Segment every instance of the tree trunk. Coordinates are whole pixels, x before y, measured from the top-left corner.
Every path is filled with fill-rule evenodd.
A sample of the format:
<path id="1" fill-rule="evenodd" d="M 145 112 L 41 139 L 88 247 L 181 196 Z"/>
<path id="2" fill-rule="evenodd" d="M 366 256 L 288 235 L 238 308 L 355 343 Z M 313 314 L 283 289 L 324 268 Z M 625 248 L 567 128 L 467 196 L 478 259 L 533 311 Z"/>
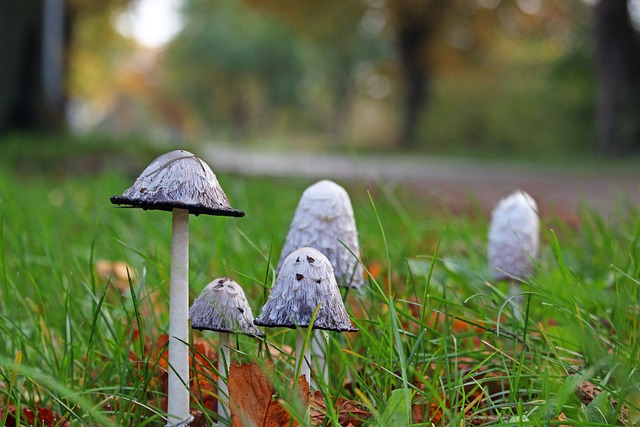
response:
<path id="1" fill-rule="evenodd" d="M 62 71 L 66 65 L 62 56 L 64 51 L 69 45 L 68 22 L 48 22 L 54 25 L 53 31 L 57 41 L 43 35 L 44 27 L 51 28 L 51 25 L 43 25 L 44 4 L 51 0 L 0 0 L 0 51 L 2 56 L 0 62 L 0 134 L 15 130 L 41 130 L 60 129 L 64 127 L 64 117 L 65 103 Z M 57 52 L 50 56 L 51 51 L 43 51 L 43 41 L 54 42 Z M 47 71 L 47 94 L 43 93 L 44 70 Z M 64 19 L 64 14 L 58 14 L 54 19 Z M 57 0 L 58 6 L 62 6 L 61 0 Z M 49 59 L 57 63 L 48 64 Z"/>
<path id="2" fill-rule="evenodd" d="M 638 37 L 631 24 L 626 1 L 620 0 L 600 0 L 595 8 L 596 68 L 598 83 L 597 91 L 596 124 L 597 128 L 596 147 L 599 153 L 609 155 L 622 155 L 640 150 L 640 80 L 640 43 Z"/>
<path id="3" fill-rule="evenodd" d="M 429 99 L 429 93 L 431 69 L 430 58 L 428 57 L 429 45 L 433 36 L 439 27 L 440 21 L 448 2 L 436 0 L 404 0 L 393 3 L 395 19 L 397 49 L 399 53 L 402 77 L 404 82 L 404 105 L 400 136 L 400 145 L 404 148 L 413 148 L 417 147 L 416 133 L 420 118 Z"/>
<path id="4" fill-rule="evenodd" d="M 39 68 L 41 1 L 35 0 L 16 1 L 12 0 L 0 0 L 0 50 L 2 57 L 0 64 L 0 133 L 14 127 L 19 127 L 32 122 L 33 104 L 37 104 L 39 80 L 38 75 Z"/>

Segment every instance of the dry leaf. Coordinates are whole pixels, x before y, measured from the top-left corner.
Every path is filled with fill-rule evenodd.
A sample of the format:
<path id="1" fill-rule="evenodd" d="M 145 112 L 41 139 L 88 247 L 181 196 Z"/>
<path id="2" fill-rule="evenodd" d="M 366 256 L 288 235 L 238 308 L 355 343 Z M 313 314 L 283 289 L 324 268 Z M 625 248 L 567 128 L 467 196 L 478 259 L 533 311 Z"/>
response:
<path id="1" fill-rule="evenodd" d="M 433 402 L 428 403 L 430 404 L 414 404 L 412 407 L 412 419 L 414 423 L 422 424 L 422 423 L 426 424 L 431 423 L 437 424 L 441 422 L 443 413 L 439 405 Z"/>
<path id="2" fill-rule="evenodd" d="M 266 418 L 267 412 L 274 399 L 274 391 L 268 379 L 262 370 L 255 364 L 234 365 L 230 366 L 228 382 L 228 386 L 233 426 L 263 426 Z"/>
<path id="3" fill-rule="evenodd" d="M 281 357 L 285 358 L 289 358 L 290 356 L 289 355 L 293 354 L 294 351 L 292 347 L 288 345 L 284 344 L 280 346 L 268 345 L 268 349 L 270 354 L 272 358 L 277 359 L 281 358 Z"/>
<path id="4" fill-rule="evenodd" d="M 213 369 L 217 362 L 217 353 L 207 341 L 201 340 L 195 339 L 189 350 L 190 356 L 190 388 L 192 393 L 195 397 L 204 407 L 213 411 L 217 410 L 217 376 Z M 154 385 L 159 384 L 160 389 L 166 394 L 168 390 L 168 334 L 161 334 L 156 341 L 155 346 L 145 346 L 145 350 L 146 354 L 144 359 L 138 358 L 134 353 L 130 354 L 131 360 L 147 360 L 155 361 L 160 357 L 158 364 L 158 368 L 153 373 L 154 377 L 150 383 Z M 166 411 L 166 397 L 161 402 L 160 407 Z M 163 354 L 159 356 L 159 352 L 164 349 Z"/>
<path id="5" fill-rule="evenodd" d="M 96 263 L 96 271 L 97 275 L 107 282 L 110 278 L 112 283 L 117 287 L 120 292 L 125 293 L 129 293 L 129 277 L 131 278 L 131 282 L 136 282 L 136 275 L 134 270 L 127 263 L 120 261 L 98 260 Z"/>
<path id="6" fill-rule="evenodd" d="M 588 381 L 584 381 L 577 386 L 576 393 L 577 397 L 579 398 L 584 405 L 587 405 L 593 401 L 593 400 L 600 392 L 596 386 L 592 383 Z"/>
<path id="7" fill-rule="evenodd" d="M 244 364 L 242 365 L 232 365 L 230 369 L 228 383 L 229 394 L 232 417 L 232 426 L 237 427 L 245 426 L 258 427 L 278 427 L 291 425 L 291 416 L 283 407 L 275 394 L 271 379 L 267 377 L 263 369 L 254 364 Z M 309 386 L 305 378 L 301 376 L 297 390 L 303 390 L 301 399 L 308 404 L 309 398 Z M 273 372 L 273 366 L 268 363 L 266 371 Z M 294 427 L 299 424 L 293 423 Z"/>
<path id="8" fill-rule="evenodd" d="M 363 408 L 356 402 L 339 397 L 336 401 L 335 410 L 338 414 L 338 419 L 340 426 L 349 426 L 358 427 L 372 415 L 370 412 Z M 323 425 L 325 421 L 327 410 L 325 400 L 320 392 L 316 391 L 310 396 L 311 416 L 312 425 Z"/>
<path id="9" fill-rule="evenodd" d="M 37 407 L 35 414 L 31 409 L 25 408 L 22 409 L 22 414 L 20 417 L 20 426 L 56 427 L 69 427 L 69 421 L 47 408 Z M 16 408 L 11 404 L 8 408 L 8 413 L 5 426 L 8 427 L 16 427 Z M 4 408 L 0 408 L 0 419 L 5 417 Z"/>

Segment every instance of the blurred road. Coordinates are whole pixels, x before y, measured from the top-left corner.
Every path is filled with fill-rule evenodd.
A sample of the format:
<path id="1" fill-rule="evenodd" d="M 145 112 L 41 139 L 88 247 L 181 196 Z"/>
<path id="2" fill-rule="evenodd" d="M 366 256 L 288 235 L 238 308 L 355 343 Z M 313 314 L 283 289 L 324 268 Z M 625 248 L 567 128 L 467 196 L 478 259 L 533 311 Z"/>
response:
<path id="1" fill-rule="evenodd" d="M 628 200 L 640 205 L 638 186 L 640 173 L 630 170 L 590 170 L 586 167 L 550 165 L 537 165 L 524 163 L 422 156 L 418 155 L 362 154 L 353 155 L 301 152 L 275 152 L 224 145 L 211 144 L 204 146 L 203 156 L 216 172 L 230 172 L 256 176 L 285 177 L 303 177 L 311 179 L 327 178 L 342 182 L 352 181 L 383 182 L 392 185 L 407 185 L 416 192 L 416 197 L 423 197 L 431 203 L 443 203 L 453 208 L 476 201 L 488 211 L 499 199 L 515 189 L 524 189 L 537 200 L 541 213 L 556 213 L 570 220 L 574 218 L 577 209 L 585 202 L 603 214 L 608 214 L 612 206 L 620 207 L 621 202 Z"/>

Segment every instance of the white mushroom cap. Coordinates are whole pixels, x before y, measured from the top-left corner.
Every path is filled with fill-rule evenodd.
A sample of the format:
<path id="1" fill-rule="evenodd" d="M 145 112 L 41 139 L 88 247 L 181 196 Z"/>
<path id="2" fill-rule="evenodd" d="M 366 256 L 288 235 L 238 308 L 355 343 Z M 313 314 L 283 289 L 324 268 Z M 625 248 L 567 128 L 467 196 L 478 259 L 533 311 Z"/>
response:
<path id="1" fill-rule="evenodd" d="M 353 210 L 349 196 L 345 189 L 334 182 L 327 180 L 322 180 L 307 188 L 302 195 L 293 218 L 281 255 L 278 265 L 278 271 L 283 264 L 284 259 L 295 249 L 303 247 L 312 247 L 323 253 L 329 260 L 335 271 L 336 280 L 339 286 L 361 289 L 365 282 L 363 268 L 354 254 L 358 256 L 360 251 L 356 225 Z"/>
<path id="2" fill-rule="evenodd" d="M 120 205 L 128 205 L 144 209 L 171 210 L 175 208 L 185 209 L 194 215 L 203 214 L 240 217 L 244 216 L 244 212 L 232 208 L 214 173 L 206 163 L 188 151 L 182 150 L 175 150 L 158 157 L 146 168 L 131 187 L 124 192 L 122 196 L 111 196 L 111 202 Z"/>
<path id="3" fill-rule="evenodd" d="M 218 278 L 209 283 L 195 300 L 190 309 L 190 316 L 193 329 L 206 330 L 211 330 L 219 332 L 244 333 L 256 336 L 263 337 L 264 335 L 253 323 L 253 314 L 243 290 L 239 284 L 228 278 Z"/>
<path id="4" fill-rule="evenodd" d="M 280 273 L 260 314 L 253 323 L 260 326 L 296 328 L 296 326 L 305 327 L 309 326 L 314 311 L 319 307 L 313 328 L 341 332 L 358 330 L 351 323 L 338 289 L 332 266 L 327 258 L 316 249 L 306 247 L 295 250 L 284 260 Z"/>
<path id="5" fill-rule="evenodd" d="M 493 210 L 489 234 L 488 254 L 490 267 L 494 278 L 498 280 L 512 278 L 524 278 L 533 272 L 533 264 L 538 255 L 540 228 L 537 205 L 533 198 L 523 190 L 517 190 L 501 200 Z"/>

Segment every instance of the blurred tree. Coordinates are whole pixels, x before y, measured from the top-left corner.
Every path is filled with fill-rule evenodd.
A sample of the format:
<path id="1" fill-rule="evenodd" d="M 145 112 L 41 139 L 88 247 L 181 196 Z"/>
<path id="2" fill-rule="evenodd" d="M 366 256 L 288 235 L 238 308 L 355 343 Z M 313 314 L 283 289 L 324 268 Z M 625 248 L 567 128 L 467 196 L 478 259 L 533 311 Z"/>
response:
<path id="1" fill-rule="evenodd" d="M 240 2 L 213 2 L 206 0 L 192 0 L 184 4 L 185 28 L 169 47 L 165 58 L 166 72 L 165 81 L 171 91 L 191 107 L 207 134 L 220 137 L 230 123 L 233 139 L 244 139 L 250 136 L 251 128 L 266 126 L 278 118 L 276 112 L 280 106 L 294 106 L 298 103 L 298 89 L 308 61 L 312 60 L 312 53 L 286 26 L 280 25 L 262 14 L 247 8 Z"/>
<path id="2" fill-rule="evenodd" d="M 598 79 L 597 102 L 597 150 L 603 154 L 626 154 L 640 151 L 640 81 L 640 37 L 633 28 L 630 19 L 627 2 L 620 0 L 600 0 L 595 7 L 596 66 Z"/>
<path id="3" fill-rule="evenodd" d="M 390 2 L 389 8 L 392 12 L 394 32 L 404 87 L 404 110 L 400 135 L 400 145 L 406 148 L 414 148 L 416 144 L 415 134 L 420 116 L 428 100 L 431 76 L 433 69 L 432 58 L 429 51 L 432 46 L 433 38 L 440 28 L 443 16 L 447 9 L 454 3 L 437 0 L 398 0 Z"/>
<path id="4" fill-rule="evenodd" d="M 40 52 L 42 28 L 42 0 L 26 0 L 22 1 L 6 0 L 0 0 L 0 50 L 2 57 L 0 64 L 0 134 L 13 127 L 30 129 L 41 127 L 43 120 L 41 115 L 40 66 L 41 61 Z"/>
<path id="5" fill-rule="evenodd" d="M 91 16 L 108 24 L 112 35 L 116 32 L 110 26 L 111 14 L 115 7 L 125 4 L 130 0 L 116 0 L 109 2 L 97 2 L 89 0 L 0 0 L 0 50 L 2 57 L 0 64 L 0 134 L 12 130 L 44 130 L 64 128 L 67 96 L 69 88 L 66 71 L 68 67 L 70 55 L 77 42 L 74 32 L 79 21 Z M 106 27 L 95 26 L 93 31 L 97 32 Z M 93 51 L 100 52 L 96 45 L 92 45 Z"/>
<path id="6" fill-rule="evenodd" d="M 294 30 L 295 34 L 311 43 L 310 47 L 315 49 L 318 60 L 313 65 L 317 72 L 325 75 L 331 98 L 331 106 L 328 118 L 328 128 L 333 139 L 339 141 L 344 141 L 349 123 L 354 92 L 356 69 L 363 65 L 377 64 L 383 58 L 390 56 L 384 41 L 378 38 L 385 25 L 387 17 L 381 10 L 382 3 L 377 7 L 372 7 L 366 1 L 350 0 L 335 2 L 321 2 L 310 0 L 244 0 L 256 10 L 264 11 L 277 16 Z"/>
<path id="7" fill-rule="evenodd" d="M 331 113 L 329 117 L 329 127 L 332 138 L 338 141 L 344 141 L 349 123 L 358 70 L 362 68 L 384 68 L 384 63 L 393 57 L 393 52 L 384 32 L 388 19 L 383 2 L 374 3 L 363 1 L 319 2 L 308 0 L 246 0 L 253 6 L 276 14 L 295 29 L 296 33 L 313 43 L 317 50 L 320 60 L 318 66 L 326 76 L 331 96 Z"/>
<path id="8" fill-rule="evenodd" d="M 579 0 L 558 0 L 551 2 L 532 0 L 505 1 L 495 0 L 460 0 L 450 1 L 428 0 L 347 0 L 338 3 L 294 0 L 244 0 L 257 9 L 267 11 L 281 17 L 299 34 L 326 49 L 320 51 L 334 70 L 326 75 L 336 84 L 334 108 L 343 120 L 348 117 L 347 83 L 360 63 L 368 61 L 386 72 L 402 86 L 399 128 L 397 144 L 405 148 L 417 148 L 420 143 L 433 141 L 418 141 L 429 135 L 418 135 L 417 132 L 430 99 L 430 86 L 435 75 L 460 73 L 471 65 L 476 67 L 486 61 L 488 47 L 504 34 L 515 39 L 543 35 L 556 36 L 571 23 L 571 17 L 575 9 L 569 5 Z M 377 51 L 365 43 L 356 43 L 371 16 L 378 16 L 383 23 L 369 44 L 384 46 Z M 393 46 L 394 53 L 388 54 L 385 44 Z M 332 62 L 331 53 L 341 59 Z"/>

